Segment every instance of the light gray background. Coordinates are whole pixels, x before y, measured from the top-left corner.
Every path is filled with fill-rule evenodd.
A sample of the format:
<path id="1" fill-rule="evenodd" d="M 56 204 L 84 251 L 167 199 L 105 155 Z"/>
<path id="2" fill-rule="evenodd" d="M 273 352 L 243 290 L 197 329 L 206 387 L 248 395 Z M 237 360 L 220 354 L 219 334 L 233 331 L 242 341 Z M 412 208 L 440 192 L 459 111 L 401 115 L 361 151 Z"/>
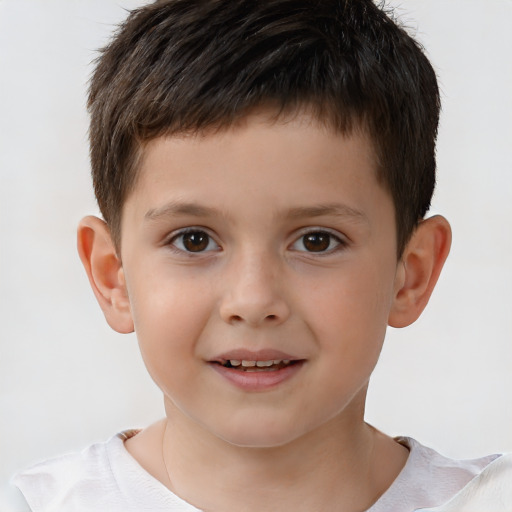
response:
<path id="1" fill-rule="evenodd" d="M 0 507 L 8 511 L 7 480 L 14 471 L 34 461 L 103 440 L 121 429 L 145 425 L 163 415 L 160 396 L 141 363 L 134 335 L 122 336 L 109 330 L 91 292 L 75 250 L 75 228 L 82 215 L 97 212 L 89 179 L 85 90 L 95 49 L 105 43 L 115 23 L 126 17 L 125 9 L 142 4 L 134 0 L 0 0 Z M 446 215 L 453 225 L 454 239 L 452 252 L 433 298 L 422 318 L 414 326 L 400 331 L 390 330 L 381 360 L 374 375 L 368 402 L 367 420 L 392 435 L 411 435 L 449 455 L 463 458 L 512 449 L 512 93 L 512 2 L 508 0 L 396 0 L 401 16 L 425 45 L 438 73 L 443 94 L 443 110 L 438 148 L 439 180 L 432 211 Z"/>

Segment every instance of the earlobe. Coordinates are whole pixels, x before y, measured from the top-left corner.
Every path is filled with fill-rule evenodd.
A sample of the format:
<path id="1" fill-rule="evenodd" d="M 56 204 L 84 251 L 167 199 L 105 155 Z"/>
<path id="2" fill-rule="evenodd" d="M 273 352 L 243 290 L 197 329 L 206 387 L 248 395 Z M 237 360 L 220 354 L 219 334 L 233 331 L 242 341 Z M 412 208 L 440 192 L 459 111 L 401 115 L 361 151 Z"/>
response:
<path id="1" fill-rule="evenodd" d="M 117 255 L 107 224 L 102 220 L 93 216 L 87 216 L 80 222 L 77 233 L 77 245 L 80 258 L 85 269 L 94 293 L 109 325 L 118 332 L 123 333 L 133 332 L 134 328 L 122 265 Z"/>
<path id="2" fill-rule="evenodd" d="M 434 288 L 449 252 L 451 244 L 451 229 L 447 220 L 441 216 L 435 216 L 422 221 L 417 227 L 405 249 L 397 271 L 397 280 L 399 281 L 388 320 L 389 325 L 393 327 L 404 327 L 413 323 L 420 315 L 426 306 Z"/>

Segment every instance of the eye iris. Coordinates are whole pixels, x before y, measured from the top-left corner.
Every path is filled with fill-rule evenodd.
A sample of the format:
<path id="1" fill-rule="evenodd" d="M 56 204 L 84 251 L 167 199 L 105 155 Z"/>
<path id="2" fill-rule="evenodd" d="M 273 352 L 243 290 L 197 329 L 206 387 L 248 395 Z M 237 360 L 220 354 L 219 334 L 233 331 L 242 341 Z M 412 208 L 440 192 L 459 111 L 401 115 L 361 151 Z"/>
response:
<path id="1" fill-rule="evenodd" d="M 183 235 L 183 245 L 188 251 L 193 252 L 199 252 L 204 250 L 207 248 L 209 241 L 209 237 L 206 233 L 199 231 L 195 232 L 190 232 Z"/>
<path id="2" fill-rule="evenodd" d="M 308 251 L 315 252 L 320 252 L 324 251 L 328 249 L 330 244 L 330 235 L 327 233 L 311 233 L 304 236 L 303 239 L 304 246 Z"/>

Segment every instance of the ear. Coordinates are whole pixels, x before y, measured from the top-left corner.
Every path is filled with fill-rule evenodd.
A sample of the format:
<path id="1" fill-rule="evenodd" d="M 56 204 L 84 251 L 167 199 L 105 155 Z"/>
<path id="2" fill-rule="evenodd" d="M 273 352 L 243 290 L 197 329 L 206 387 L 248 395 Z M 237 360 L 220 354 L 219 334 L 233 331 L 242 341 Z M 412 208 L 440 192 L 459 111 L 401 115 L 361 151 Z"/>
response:
<path id="1" fill-rule="evenodd" d="M 405 249 L 397 270 L 397 286 L 395 292 L 395 296 L 388 320 L 389 325 L 393 327 L 404 327 L 413 323 L 420 315 L 426 306 L 434 288 L 449 252 L 451 244 L 451 229 L 447 220 L 441 216 L 434 216 L 420 222 Z"/>
<path id="2" fill-rule="evenodd" d="M 134 328 L 122 265 L 118 256 L 107 225 L 103 220 L 93 216 L 87 216 L 80 222 L 77 233 L 77 241 L 78 251 L 94 293 L 109 325 L 119 333 L 128 333 L 133 332 Z"/>

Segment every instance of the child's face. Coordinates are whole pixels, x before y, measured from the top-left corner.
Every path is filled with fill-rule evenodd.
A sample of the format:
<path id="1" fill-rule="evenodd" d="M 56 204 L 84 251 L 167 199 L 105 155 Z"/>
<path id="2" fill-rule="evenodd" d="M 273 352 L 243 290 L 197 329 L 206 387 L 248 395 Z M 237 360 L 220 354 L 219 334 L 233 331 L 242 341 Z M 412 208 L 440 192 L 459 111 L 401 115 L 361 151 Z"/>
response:
<path id="1" fill-rule="evenodd" d="M 176 420 L 240 446 L 277 446 L 312 432 L 319 432 L 335 419 L 346 425 L 361 421 L 367 383 L 381 350 L 389 314 L 398 287 L 394 209 L 390 196 L 378 182 L 371 144 L 362 134 L 345 138 L 321 127 L 304 114 L 292 120 L 271 123 L 262 115 L 253 115 L 238 127 L 201 136 L 156 139 L 146 147 L 138 181 L 123 210 L 121 253 L 132 315 L 142 352 L 150 374 L 165 395 L 166 404 Z M 256 369 L 255 361 L 287 361 Z M 233 359 L 233 369 L 222 365 Z M 250 367 L 242 371 L 241 360 Z"/>

